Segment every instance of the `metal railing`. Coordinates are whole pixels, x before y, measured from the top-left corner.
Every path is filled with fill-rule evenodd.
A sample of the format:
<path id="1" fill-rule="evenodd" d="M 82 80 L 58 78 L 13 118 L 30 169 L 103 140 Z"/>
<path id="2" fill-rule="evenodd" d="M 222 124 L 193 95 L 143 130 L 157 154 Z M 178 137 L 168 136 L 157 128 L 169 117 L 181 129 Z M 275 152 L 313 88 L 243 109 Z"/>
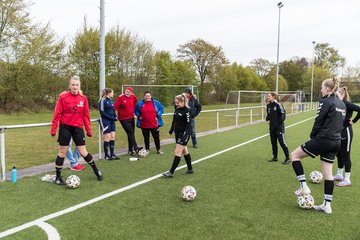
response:
<path id="1" fill-rule="evenodd" d="M 311 103 L 306 103 L 294 104 L 294 102 L 291 106 L 291 114 L 295 114 L 297 113 L 309 111 L 314 109 L 317 108 L 319 103 L 317 102 L 309 102 Z"/>
<path id="2" fill-rule="evenodd" d="M 239 126 L 239 117 L 248 117 L 248 123 L 253 124 L 254 116 L 258 116 L 262 122 L 264 121 L 265 115 L 265 106 L 255 106 L 253 107 L 231 108 L 225 109 L 203 110 L 200 114 L 216 113 L 216 132 L 220 132 L 220 113 L 222 112 L 235 111 L 235 120 L 234 125 L 237 129 Z M 0 126 L 0 149 L 1 171 L 1 176 L 0 181 L 6 181 L 6 158 L 5 151 L 6 147 L 5 142 L 5 130 L 24 128 L 34 128 L 38 127 L 51 126 L 51 123 L 39 123 L 35 124 L 11 125 L 4 126 Z M 297 113 L 311 110 L 315 106 L 317 106 L 316 103 L 310 104 L 300 104 L 303 106 L 299 106 L 299 104 L 293 104 L 291 107 L 291 114 L 295 114 Z M 98 124 L 99 131 L 98 140 L 98 150 L 99 156 L 102 156 L 102 133 L 100 128 L 100 124 Z M 169 116 L 173 115 L 173 113 L 167 113 L 162 116 Z M 99 122 L 98 119 L 91 119 L 91 122 Z M 248 112 L 247 114 L 240 115 L 243 111 Z M 256 112 L 253 111 L 257 109 L 261 109 Z"/>
<path id="3" fill-rule="evenodd" d="M 38 123 L 34 124 L 30 124 L 14 125 L 0 126 L 0 147 L 1 173 L 1 177 L 0 181 L 5 181 L 6 179 L 6 168 L 5 161 L 6 163 L 5 146 L 5 130 L 11 129 L 28 128 L 42 127 L 46 126 L 50 126 L 53 124 L 49 123 Z M 101 138 L 100 123 L 99 126 L 99 153 L 101 156 Z M 99 119 L 91 119 L 91 122 L 98 122 Z"/>

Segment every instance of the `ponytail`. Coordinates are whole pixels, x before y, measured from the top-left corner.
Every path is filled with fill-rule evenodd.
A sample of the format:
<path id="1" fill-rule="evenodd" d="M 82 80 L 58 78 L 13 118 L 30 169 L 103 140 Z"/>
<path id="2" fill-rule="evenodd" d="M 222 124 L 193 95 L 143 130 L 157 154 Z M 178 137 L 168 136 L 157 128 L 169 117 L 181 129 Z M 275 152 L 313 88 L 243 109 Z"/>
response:
<path id="1" fill-rule="evenodd" d="M 346 101 L 351 101 L 350 98 L 350 97 L 347 87 L 341 87 L 338 89 L 338 93 L 339 91 L 343 96 L 343 100 Z"/>
<path id="2" fill-rule="evenodd" d="M 327 79 L 323 81 L 324 86 L 329 88 L 330 89 L 330 93 L 329 95 L 333 93 L 337 93 L 335 92 L 339 89 L 340 81 L 338 78 L 334 78 L 330 79 Z"/>
<path id="3" fill-rule="evenodd" d="M 187 107 L 188 107 L 188 98 L 187 98 L 185 93 L 180 94 L 182 95 L 178 95 L 174 98 L 177 100 L 182 103 L 184 103 L 184 106 Z"/>
<path id="4" fill-rule="evenodd" d="M 346 88 L 348 87 L 342 87 L 342 88 L 344 91 L 344 100 L 347 101 L 351 101 L 348 89 Z"/>
<path id="5" fill-rule="evenodd" d="M 99 102 L 101 99 L 105 99 L 108 94 L 114 91 L 110 88 L 106 88 L 102 90 L 102 94 L 100 99 Z"/>
<path id="6" fill-rule="evenodd" d="M 338 78 L 333 78 L 334 85 L 332 89 L 331 90 L 332 93 L 334 93 L 339 89 L 340 81 Z"/>

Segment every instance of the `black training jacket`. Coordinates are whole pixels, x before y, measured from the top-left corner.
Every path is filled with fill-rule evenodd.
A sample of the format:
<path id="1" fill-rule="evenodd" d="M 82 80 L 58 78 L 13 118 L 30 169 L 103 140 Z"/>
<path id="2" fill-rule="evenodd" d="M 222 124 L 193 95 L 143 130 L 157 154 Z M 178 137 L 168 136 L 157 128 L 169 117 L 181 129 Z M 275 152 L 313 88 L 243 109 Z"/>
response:
<path id="1" fill-rule="evenodd" d="M 283 126 L 286 117 L 286 113 L 282 104 L 277 101 L 274 101 L 274 102 L 267 104 L 267 112 L 266 121 L 269 121 L 270 131 L 271 131 Z"/>
<path id="2" fill-rule="evenodd" d="M 345 128 L 349 126 L 350 126 L 350 120 L 352 116 L 354 111 L 358 113 L 357 114 L 356 117 L 351 121 L 354 123 L 356 123 L 360 118 L 360 106 L 356 105 L 349 101 L 344 101 L 344 102 L 346 106 L 346 114 L 343 126 Z"/>
<path id="3" fill-rule="evenodd" d="M 171 128 L 169 132 L 171 135 L 174 131 L 177 132 L 183 132 L 191 130 L 190 115 L 190 109 L 186 107 L 181 107 L 183 108 L 176 108 L 173 117 L 173 119 Z"/>
<path id="4" fill-rule="evenodd" d="M 188 105 L 190 109 L 190 112 L 191 118 L 196 118 L 194 117 L 198 116 L 202 109 L 202 107 L 198 100 L 198 99 L 195 98 L 193 94 L 191 98 L 189 98 Z"/>
<path id="5" fill-rule="evenodd" d="M 343 127 L 343 122 L 345 118 L 346 112 L 346 108 L 345 103 L 338 98 L 333 94 L 323 97 L 319 102 L 319 106 L 317 112 L 317 114 L 310 136 L 311 139 L 316 137 L 319 138 L 324 138 L 332 140 L 339 140 L 341 137 L 341 131 Z"/>

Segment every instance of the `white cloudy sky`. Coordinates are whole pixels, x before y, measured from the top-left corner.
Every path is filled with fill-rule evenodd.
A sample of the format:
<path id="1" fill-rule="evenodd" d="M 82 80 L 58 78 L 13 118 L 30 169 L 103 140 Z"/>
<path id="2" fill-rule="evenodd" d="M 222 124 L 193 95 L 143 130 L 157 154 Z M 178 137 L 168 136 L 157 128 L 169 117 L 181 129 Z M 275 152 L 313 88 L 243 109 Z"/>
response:
<path id="1" fill-rule="evenodd" d="M 126 0 L 105 0 L 106 30 L 117 25 L 136 34 L 153 43 L 156 49 L 170 51 L 174 56 L 179 45 L 196 38 L 201 38 L 216 46 L 222 46 L 227 57 L 231 61 L 246 65 L 253 59 L 262 57 L 276 63 L 277 31 L 279 11 L 277 5 L 278 1 L 266 0 Z M 296 56 L 312 58 L 312 41 L 321 42 L 328 42 L 333 47 L 337 49 L 341 55 L 347 59 L 347 64 L 353 66 L 360 66 L 360 0 L 285 0 L 281 12 L 280 61 Z M 42 23 L 50 22 L 52 27 L 59 37 L 63 37 L 68 41 L 72 40 L 77 30 L 81 28 L 85 15 L 90 26 L 99 26 L 99 10 L 100 0 L 32 0 L 31 15 L 35 22 Z"/>

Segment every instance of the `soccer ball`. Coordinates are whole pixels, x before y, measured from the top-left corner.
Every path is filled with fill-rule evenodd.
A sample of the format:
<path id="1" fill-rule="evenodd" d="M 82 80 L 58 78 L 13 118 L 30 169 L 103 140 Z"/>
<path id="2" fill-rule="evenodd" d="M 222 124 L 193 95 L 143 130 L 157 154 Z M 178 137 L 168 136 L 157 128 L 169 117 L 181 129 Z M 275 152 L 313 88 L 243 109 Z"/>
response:
<path id="1" fill-rule="evenodd" d="M 192 201 L 196 198 L 197 194 L 197 193 L 194 187 L 190 186 L 186 186 L 182 188 L 181 192 L 181 196 L 184 201 Z"/>
<path id="2" fill-rule="evenodd" d="M 138 153 L 138 155 L 142 158 L 148 157 L 146 156 L 150 153 L 145 149 L 141 149 Z"/>
<path id="3" fill-rule="evenodd" d="M 75 175 L 72 175 L 68 177 L 66 181 L 66 186 L 71 189 L 74 189 L 79 187 L 80 185 L 80 179 L 79 177 Z"/>
<path id="4" fill-rule="evenodd" d="M 299 196 L 297 200 L 299 207 L 303 209 L 311 209 L 314 205 L 314 198 L 310 195 L 305 195 L 303 196 Z"/>
<path id="5" fill-rule="evenodd" d="M 323 180 L 323 176 L 321 172 L 317 171 L 312 171 L 310 174 L 310 178 L 312 183 L 319 183 Z"/>

